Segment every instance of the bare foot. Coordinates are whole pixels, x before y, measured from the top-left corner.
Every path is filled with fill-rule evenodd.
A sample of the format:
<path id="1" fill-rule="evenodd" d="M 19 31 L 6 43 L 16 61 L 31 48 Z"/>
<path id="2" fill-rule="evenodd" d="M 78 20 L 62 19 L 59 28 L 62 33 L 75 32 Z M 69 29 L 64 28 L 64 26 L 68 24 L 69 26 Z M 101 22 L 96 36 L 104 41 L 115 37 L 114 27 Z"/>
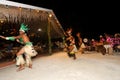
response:
<path id="1" fill-rule="evenodd" d="M 30 66 L 28 67 L 32 69 L 32 65 L 28 65 Z"/>
<path id="2" fill-rule="evenodd" d="M 17 70 L 17 72 L 22 70 L 26 68 L 20 66 Z"/>

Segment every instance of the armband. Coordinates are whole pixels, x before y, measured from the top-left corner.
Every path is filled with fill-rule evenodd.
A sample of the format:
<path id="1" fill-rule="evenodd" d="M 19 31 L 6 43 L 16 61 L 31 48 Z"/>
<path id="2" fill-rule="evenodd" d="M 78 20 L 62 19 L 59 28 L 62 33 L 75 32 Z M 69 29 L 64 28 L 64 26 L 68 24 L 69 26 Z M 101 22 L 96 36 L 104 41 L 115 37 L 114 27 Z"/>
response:
<path id="1" fill-rule="evenodd" d="M 14 41 L 16 39 L 13 37 L 6 37 L 6 40 L 9 40 Z"/>

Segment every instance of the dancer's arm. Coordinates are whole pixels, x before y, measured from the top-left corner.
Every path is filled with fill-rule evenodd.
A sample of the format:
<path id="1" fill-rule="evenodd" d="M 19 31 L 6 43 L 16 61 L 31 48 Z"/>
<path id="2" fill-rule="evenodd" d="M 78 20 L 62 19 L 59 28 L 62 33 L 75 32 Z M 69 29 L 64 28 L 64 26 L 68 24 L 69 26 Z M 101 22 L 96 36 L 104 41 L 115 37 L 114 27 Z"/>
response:
<path id="1" fill-rule="evenodd" d="M 6 37 L 0 35 L 0 38 L 6 39 Z"/>
<path id="2" fill-rule="evenodd" d="M 15 39 L 15 37 L 11 36 L 13 37 L 10 37 L 0 36 L 0 38 L 2 38 L 6 40 L 9 40 L 14 41 Z"/>

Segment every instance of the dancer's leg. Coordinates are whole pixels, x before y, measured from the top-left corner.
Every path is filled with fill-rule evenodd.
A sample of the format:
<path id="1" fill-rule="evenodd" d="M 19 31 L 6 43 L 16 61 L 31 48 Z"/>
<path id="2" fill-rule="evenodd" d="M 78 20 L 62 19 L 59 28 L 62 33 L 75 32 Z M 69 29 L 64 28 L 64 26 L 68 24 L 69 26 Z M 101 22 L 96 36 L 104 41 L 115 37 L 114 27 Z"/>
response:
<path id="1" fill-rule="evenodd" d="M 31 57 L 27 54 L 25 55 L 26 61 L 26 65 L 30 68 L 32 68 L 32 62 Z"/>
<path id="2" fill-rule="evenodd" d="M 23 55 L 19 55 L 19 57 L 18 55 L 16 61 L 17 59 L 16 64 L 17 65 L 20 67 L 16 70 L 19 71 L 20 71 L 24 69 L 25 67 L 24 66 L 25 62 L 23 58 Z"/>
<path id="3" fill-rule="evenodd" d="M 16 65 L 19 65 L 19 68 L 16 70 L 19 71 L 24 69 L 24 66 L 25 62 L 22 54 L 24 53 L 24 49 L 23 48 L 15 55 L 17 55 L 16 60 Z"/>

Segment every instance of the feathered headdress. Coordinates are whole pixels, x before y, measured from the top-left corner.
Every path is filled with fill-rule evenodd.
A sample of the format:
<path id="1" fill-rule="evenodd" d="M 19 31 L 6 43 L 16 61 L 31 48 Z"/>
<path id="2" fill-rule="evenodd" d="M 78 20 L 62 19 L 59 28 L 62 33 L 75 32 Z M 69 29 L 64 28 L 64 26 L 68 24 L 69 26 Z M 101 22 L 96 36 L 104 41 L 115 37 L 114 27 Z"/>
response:
<path id="1" fill-rule="evenodd" d="M 26 26 L 23 22 L 20 27 L 19 31 L 24 31 L 22 32 L 28 31 L 28 29 L 27 24 Z"/>

